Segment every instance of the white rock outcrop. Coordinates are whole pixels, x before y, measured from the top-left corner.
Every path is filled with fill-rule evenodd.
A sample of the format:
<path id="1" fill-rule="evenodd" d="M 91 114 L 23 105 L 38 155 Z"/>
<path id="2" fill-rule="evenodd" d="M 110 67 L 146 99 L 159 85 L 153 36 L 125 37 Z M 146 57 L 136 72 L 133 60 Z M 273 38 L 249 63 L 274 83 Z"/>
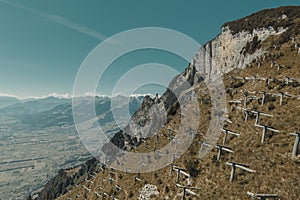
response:
<path id="1" fill-rule="evenodd" d="M 227 73 L 232 70 L 238 68 L 245 68 L 249 64 L 256 58 L 261 56 L 267 52 L 263 49 L 258 49 L 252 54 L 245 54 L 241 53 L 245 47 L 247 43 L 253 41 L 254 36 L 258 36 L 258 40 L 265 41 L 270 35 L 279 35 L 288 29 L 280 28 L 276 30 L 272 27 L 259 29 L 254 29 L 251 33 L 245 31 L 239 32 L 236 34 L 232 34 L 231 30 L 227 27 L 224 27 L 221 33 L 214 39 L 210 41 L 203 46 L 206 51 L 202 49 L 199 50 L 194 57 L 191 62 L 191 66 L 187 70 L 192 73 L 192 67 L 195 66 L 198 74 L 206 75 L 204 77 L 211 77 L 215 73 L 222 74 Z M 187 76 L 194 75 L 187 72 Z M 196 75 L 195 78 L 197 79 L 200 77 Z"/>
<path id="2" fill-rule="evenodd" d="M 142 189 L 138 198 L 138 200 L 149 200 L 151 197 L 159 195 L 159 193 L 156 186 L 155 185 L 147 184 L 142 188 Z"/>

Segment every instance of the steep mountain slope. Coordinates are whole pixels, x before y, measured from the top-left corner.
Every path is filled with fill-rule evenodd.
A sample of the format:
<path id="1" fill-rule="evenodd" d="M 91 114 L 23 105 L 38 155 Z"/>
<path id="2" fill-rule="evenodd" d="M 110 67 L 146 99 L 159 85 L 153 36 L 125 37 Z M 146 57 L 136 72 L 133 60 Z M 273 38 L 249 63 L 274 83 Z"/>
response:
<path id="1" fill-rule="evenodd" d="M 300 169 L 300 161 L 299 156 L 292 159 L 291 154 L 295 138 L 288 134 L 299 130 L 300 72 L 300 33 L 299 29 L 300 19 L 300 7 L 283 7 L 262 11 L 245 18 L 225 24 L 222 29 L 222 33 L 204 46 L 207 51 L 204 55 L 199 50 L 183 74 L 189 81 L 197 92 L 201 117 L 199 121 L 199 131 L 195 135 L 195 139 L 187 152 L 173 162 L 189 175 L 180 175 L 177 180 L 176 176 L 177 172 L 167 167 L 154 172 L 138 174 L 121 172 L 99 165 L 95 170 L 88 173 L 79 181 L 74 184 L 65 184 L 60 192 L 47 188 L 43 190 L 38 199 L 53 198 L 62 195 L 59 199 L 108 199 L 112 198 L 123 199 L 149 199 L 146 197 L 142 198 L 142 189 L 147 184 L 155 185 L 157 191 L 152 196 L 156 199 L 182 199 L 183 189 L 176 184 L 193 186 L 202 189 L 198 190 L 191 189 L 195 194 L 186 194 L 189 199 L 248 199 L 247 190 L 254 193 L 277 194 L 280 199 L 298 199 L 300 195 L 298 174 Z M 238 133 L 238 137 L 228 134 L 224 145 L 232 149 L 233 153 L 222 152 L 220 160 L 217 159 L 217 149 L 213 146 L 211 152 L 203 159 L 199 158 L 200 149 L 206 146 L 203 144 L 211 116 L 211 108 L 213 99 L 209 99 L 209 92 L 197 70 L 202 72 L 209 78 L 214 72 L 223 75 L 227 93 L 228 115 L 224 128 Z M 163 105 L 169 112 L 164 126 L 158 133 L 156 137 L 151 137 L 139 142 L 136 138 L 129 135 L 126 130 L 118 132 L 111 140 L 117 146 L 135 152 L 147 152 L 160 149 L 169 142 L 167 137 L 174 135 L 180 122 L 180 107 L 175 96 L 169 90 L 161 97 L 159 105 Z M 153 105 L 154 100 L 150 98 L 145 98 L 144 102 L 132 118 L 140 125 L 145 125 L 147 116 L 151 115 L 150 109 Z M 231 168 L 226 162 L 234 162 L 246 164 L 256 173 L 249 172 L 236 168 L 235 176 L 232 182 L 229 181 Z M 254 124 L 271 126 L 276 132 L 267 131 L 264 142 L 261 142 L 263 129 Z M 78 176 L 77 168 L 64 170 L 71 177 Z M 262 116 L 256 121 L 257 110 L 272 115 L 272 117 Z M 176 89 L 177 77 L 169 86 Z M 218 145 L 223 145 L 224 137 L 219 137 Z M 188 88 L 177 88 L 181 93 Z M 246 121 L 244 113 L 250 113 Z M 213 61 L 218 65 L 212 65 L 210 55 Z M 286 96 L 280 100 L 282 93 Z M 115 159 L 111 162 L 120 162 Z M 53 179 L 58 180 L 59 176 Z"/>

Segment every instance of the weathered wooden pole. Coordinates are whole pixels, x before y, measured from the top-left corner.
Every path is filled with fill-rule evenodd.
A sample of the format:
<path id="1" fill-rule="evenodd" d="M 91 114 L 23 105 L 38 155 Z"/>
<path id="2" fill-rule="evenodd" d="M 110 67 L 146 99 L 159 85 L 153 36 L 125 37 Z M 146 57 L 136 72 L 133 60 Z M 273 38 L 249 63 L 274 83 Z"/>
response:
<path id="1" fill-rule="evenodd" d="M 257 79 L 255 75 L 253 77 L 253 85 L 255 85 Z"/>
<path id="2" fill-rule="evenodd" d="M 174 165 L 172 162 L 170 165 L 170 170 L 169 174 L 171 177 L 173 169 Z"/>
<path id="3" fill-rule="evenodd" d="M 280 105 L 282 105 L 282 104 L 284 93 L 281 92 L 280 95 Z"/>
<path id="4" fill-rule="evenodd" d="M 246 91 L 244 94 L 244 107 L 246 107 L 248 99 L 248 93 Z"/>
<path id="5" fill-rule="evenodd" d="M 262 101 L 261 105 L 263 106 L 265 102 L 265 99 L 267 94 L 264 90 L 262 93 L 263 94 Z"/>
<path id="6" fill-rule="evenodd" d="M 260 62 L 256 63 L 258 64 L 258 69 L 261 67 L 262 63 Z"/>
<path id="7" fill-rule="evenodd" d="M 295 139 L 295 140 L 292 153 L 292 158 L 296 158 L 298 155 L 298 148 L 300 140 L 300 132 L 296 132 L 294 133 L 290 133 L 291 136 L 296 136 Z"/>
<path id="8" fill-rule="evenodd" d="M 234 178 L 235 170 L 235 163 L 232 163 L 232 167 L 230 179 L 230 182 L 232 182 Z"/>
<path id="9" fill-rule="evenodd" d="M 273 66 L 277 63 L 275 61 L 271 61 L 271 66 L 269 67 L 273 68 Z"/>
<path id="10" fill-rule="evenodd" d="M 172 167 L 176 170 L 177 170 L 176 184 L 177 183 L 179 182 L 180 174 L 184 172 L 185 169 L 175 166 Z"/>

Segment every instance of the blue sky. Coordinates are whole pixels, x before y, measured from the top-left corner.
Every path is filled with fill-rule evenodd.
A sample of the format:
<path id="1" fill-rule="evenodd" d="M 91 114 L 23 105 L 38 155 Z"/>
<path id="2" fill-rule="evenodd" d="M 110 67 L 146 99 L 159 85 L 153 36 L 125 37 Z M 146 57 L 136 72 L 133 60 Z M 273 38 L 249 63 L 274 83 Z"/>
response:
<path id="1" fill-rule="evenodd" d="M 0 94 L 13 94 L 19 97 L 34 96 L 44 96 L 50 93 L 71 93 L 76 74 L 81 64 L 90 51 L 94 48 L 104 39 L 120 32 L 139 27 L 161 27 L 173 29 L 182 32 L 203 44 L 214 37 L 220 32 L 220 28 L 223 23 L 240 18 L 262 9 L 277 7 L 285 5 L 299 5 L 299 1 L 280 0 L 274 1 L 249 0 L 245 1 L 238 0 L 218 1 L 214 0 L 206 1 L 195 0 L 185 1 L 174 0 L 170 1 L 154 0 L 149 1 L 139 0 L 118 1 L 114 0 L 100 1 L 93 0 L 85 1 L 74 0 L 70 1 L 62 0 L 43 1 L 33 0 L 0 0 Z M 108 71 L 107 75 L 102 82 L 104 90 L 99 92 L 108 93 L 120 74 L 129 70 L 131 66 L 151 62 L 156 62 L 170 65 L 181 72 L 186 66 L 186 62 L 178 57 L 164 52 L 147 50 L 130 54 L 114 63 Z"/>

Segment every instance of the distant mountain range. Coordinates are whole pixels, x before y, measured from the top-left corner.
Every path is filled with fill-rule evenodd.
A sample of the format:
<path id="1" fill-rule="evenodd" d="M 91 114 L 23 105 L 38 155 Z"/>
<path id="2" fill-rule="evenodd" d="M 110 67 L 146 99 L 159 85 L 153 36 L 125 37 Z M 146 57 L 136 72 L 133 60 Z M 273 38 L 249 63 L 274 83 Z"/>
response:
<path id="1" fill-rule="evenodd" d="M 15 97 L 0 96 L 0 109 L 1 109 L 7 106 L 18 103 L 19 102 L 21 101 Z"/>
<path id="2" fill-rule="evenodd" d="M 19 121 L 22 123 L 27 125 L 31 128 L 37 129 L 51 127 L 55 126 L 59 127 L 66 126 L 70 126 L 74 125 L 73 115 L 72 110 L 72 99 L 54 97 L 50 97 L 38 99 L 20 100 L 16 98 L 12 97 L 0 97 L 0 117 L 8 117 Z M 124 96 L 109 97 L 95 96 L 95 108 L 96 114 L 99 119 L 100 124 L 105 127 L 106 131 L 115 131 L 117 128 L 113 118 L 112 101 L 119 105 L 115 108 L 113 108 L 118 110 L 118 114 L 125 114 L 129 112 L 131 116 L 139 107 L 144 97 L 143 95 L 139 96 L 132 97 Z M 126 105 L 125 102 L 129 102 L 129 105 Z M 84 96 L 79 98 L 85 98 Z"/>

